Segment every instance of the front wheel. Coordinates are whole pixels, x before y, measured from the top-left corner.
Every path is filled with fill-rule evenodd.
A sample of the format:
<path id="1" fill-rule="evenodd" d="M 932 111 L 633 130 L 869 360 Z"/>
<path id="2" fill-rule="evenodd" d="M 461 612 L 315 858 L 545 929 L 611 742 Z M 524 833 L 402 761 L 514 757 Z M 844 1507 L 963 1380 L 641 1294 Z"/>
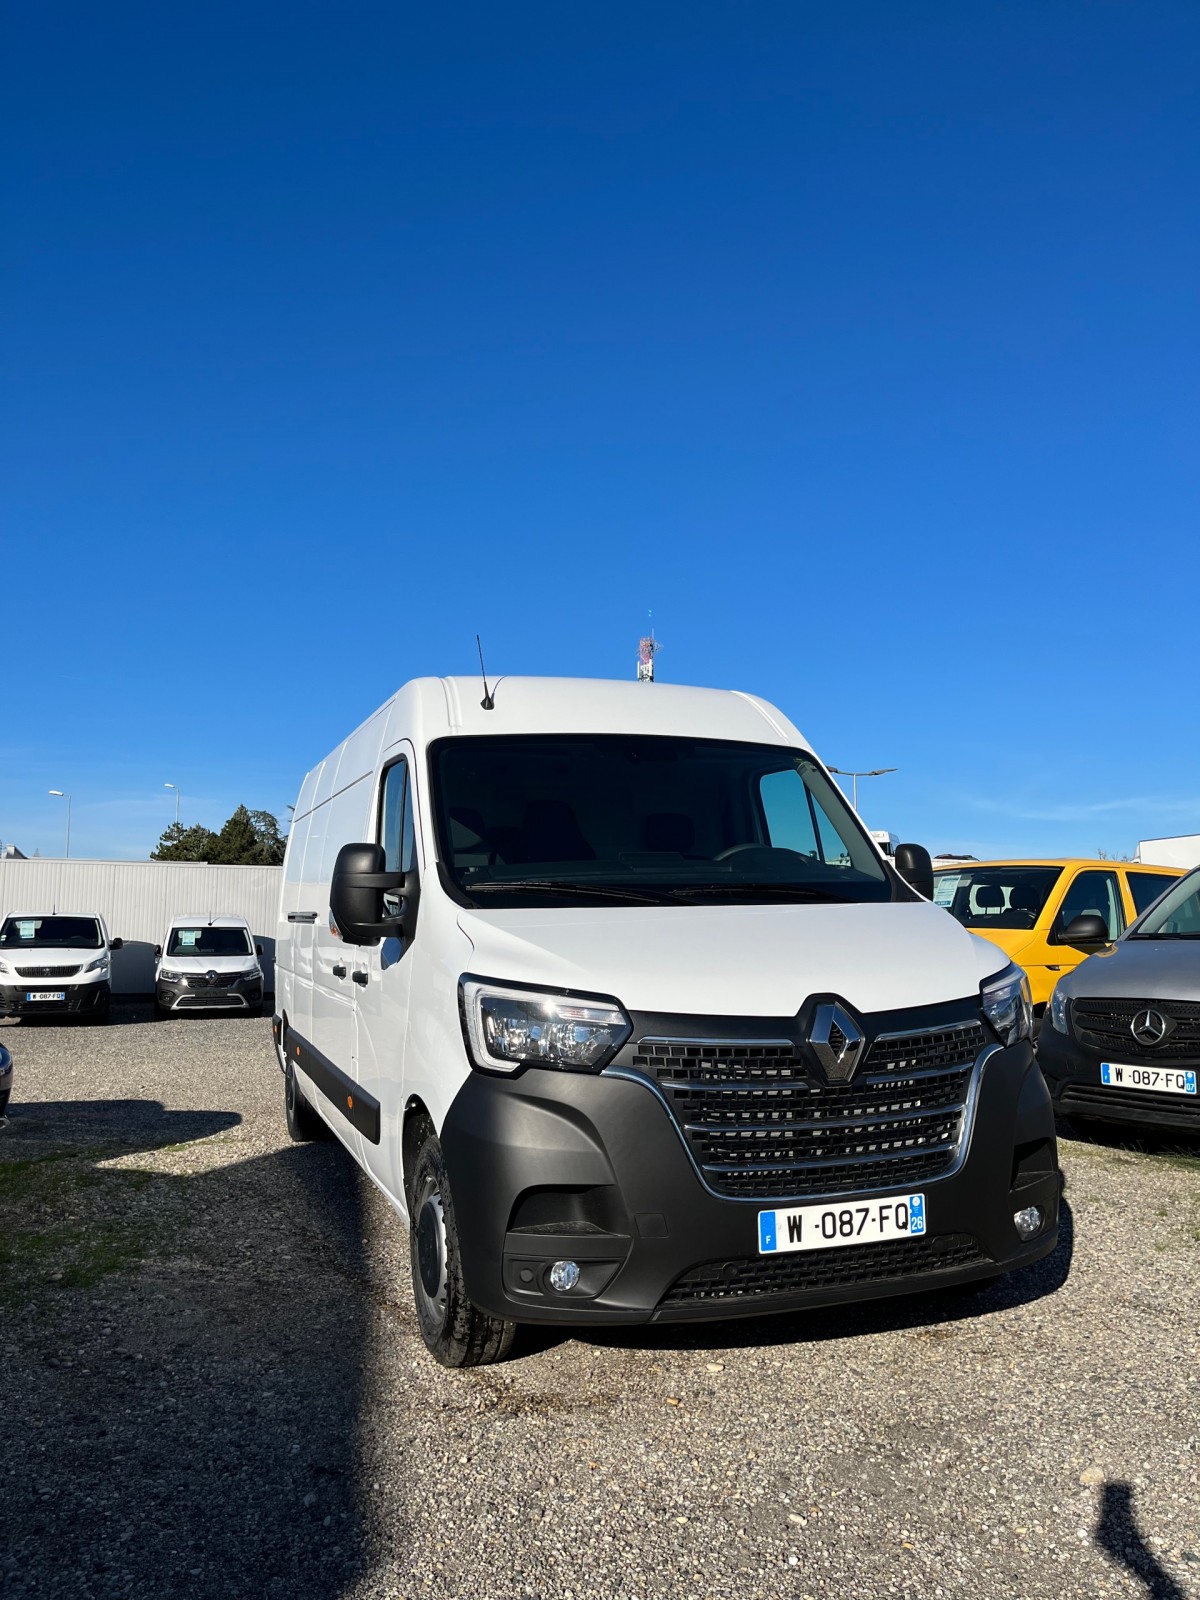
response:
<path id="1" fill-rule="evenodd" d="M 414 1299 L 421 1332 L 429 1352 L 444 1366 L 457 1369 L 501 1362 L 510 1352 L 517 1324 L 492 1316 L 473 1305 L 465 1290 L 453 1204 L 441 1146 L 430 1123 L 425 1125 L 412 1179 L 410 1248 Z"/>

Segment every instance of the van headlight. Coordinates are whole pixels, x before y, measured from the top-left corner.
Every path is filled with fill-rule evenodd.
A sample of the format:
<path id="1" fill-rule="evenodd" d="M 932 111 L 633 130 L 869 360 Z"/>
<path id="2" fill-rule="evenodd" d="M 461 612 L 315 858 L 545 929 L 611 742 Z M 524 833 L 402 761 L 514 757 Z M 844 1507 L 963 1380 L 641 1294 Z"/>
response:
<path id="1" fill-rule="evenodd" d="M 180 971 L 176 971 L 165 968 L 160 968 L 158 975 L 158 979 L 163 982 L 170 983 L 181 983 L 186 975 Z"/>
<path id="2" fill-rule="evenodd" d="M 1031 1036 L 1032 1028 L 1032 1007 L 1030 991 L 1026 974 L 1013 963 L 981 985 L 981 1004 L 983 1012 L 1002 1043 L 1009 1046 Z"/>
<path id="3" fill-rule="evenodd" d="M 1066 1035 L 1069 1031 L 1068 1017 L 1070 1002 L 1070 997 L 1059 984 L 1052 993 L 1048 1009 L 1051 1028 Z"/>
<path id="4" fill-rule="evenodd" d="M 109 958 L 107 954 L 90 962 L 84 969 L 85 973 L 104 971 L 108 970 L 109 962 Z"/>
<path id="5" fill-rule="evenodd" d="M 468 1052 L 476 1068 L 511 1073 L 526 1065 L 596 1073 L 607 1064 L 630 1036 L 633 1028 L 622 1008 L 615 1001 L 596 997 L 573 997 L 489 982 L 464 975 L 460 980 L 460 1011 Z"/>

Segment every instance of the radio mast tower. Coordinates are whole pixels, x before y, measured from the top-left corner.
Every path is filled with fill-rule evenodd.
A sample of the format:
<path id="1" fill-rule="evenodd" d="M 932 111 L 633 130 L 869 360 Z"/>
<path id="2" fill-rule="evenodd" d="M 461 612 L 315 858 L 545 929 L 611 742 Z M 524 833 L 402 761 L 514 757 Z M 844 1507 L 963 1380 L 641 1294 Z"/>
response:
<path id="1" fill-rule="evenodd" d="M 660 647 L 651 625 L 648 635 L 641 638 L 639 642 L 637 665 L 637 682 L 654 682 L 654 659 Z"/>

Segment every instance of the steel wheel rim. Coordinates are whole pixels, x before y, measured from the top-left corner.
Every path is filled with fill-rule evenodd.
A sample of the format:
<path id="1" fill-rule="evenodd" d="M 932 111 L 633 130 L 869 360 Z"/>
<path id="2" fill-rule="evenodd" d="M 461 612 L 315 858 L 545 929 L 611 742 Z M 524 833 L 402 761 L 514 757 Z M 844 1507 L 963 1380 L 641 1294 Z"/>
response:
<path id="1" fill-rule="evenodd" d="M 445 1319 L 447 1303 L 447 1240 L 444 1209 L 441 1196 L 436 1187 L 430 1186 L 425 1190 L 414 1224 L 413 1245 L 416 1287 L 428 1320 L 440 1327 Z"/>

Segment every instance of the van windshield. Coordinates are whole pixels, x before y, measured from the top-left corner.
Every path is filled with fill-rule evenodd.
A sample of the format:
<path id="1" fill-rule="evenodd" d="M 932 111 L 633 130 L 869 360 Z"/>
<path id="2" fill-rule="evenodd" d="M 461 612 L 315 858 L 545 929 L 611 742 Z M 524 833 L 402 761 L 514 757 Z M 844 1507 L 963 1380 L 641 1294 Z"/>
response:
<path id="1" fill-rule="evenodd" d="M 0 948 L 14 948 L 25 949 L 54 947 L 61 948 L 100 949 L 104 944 L 96 918 L 67 916 L 31 917 L 10 916 L 5 919 L 0 931 Z"/>
<path id="2" fill-rule="evenodd" d="M 244 956 L 252 953 L 249 936 L 243 928 L 197 926 L 193 927 L 176 927 L 171 932 L 166 953 L 170 956 Z"/>
<path id="3" fill-rule="evenodd" d="M 1062 871 L 1061 867 L 1013 865 L 943 870 L 934 874 L 934 901 L 948 910 L 964 925 L 971 928 L 1007 930 L 1030 930 L 1034 928 Z"/>
<path id="4" fill-rule="evenodd" d="M 793 748 L 699 739 L 620 735 L 523 735 L 447 739 L 431 747 L 431 773 L 441 861 L 455 888 L 474 906 L 553 905 L 585 900 L 659 904 L 887 901 L 902 894 L 839 792 L 808 754 Z"/>

